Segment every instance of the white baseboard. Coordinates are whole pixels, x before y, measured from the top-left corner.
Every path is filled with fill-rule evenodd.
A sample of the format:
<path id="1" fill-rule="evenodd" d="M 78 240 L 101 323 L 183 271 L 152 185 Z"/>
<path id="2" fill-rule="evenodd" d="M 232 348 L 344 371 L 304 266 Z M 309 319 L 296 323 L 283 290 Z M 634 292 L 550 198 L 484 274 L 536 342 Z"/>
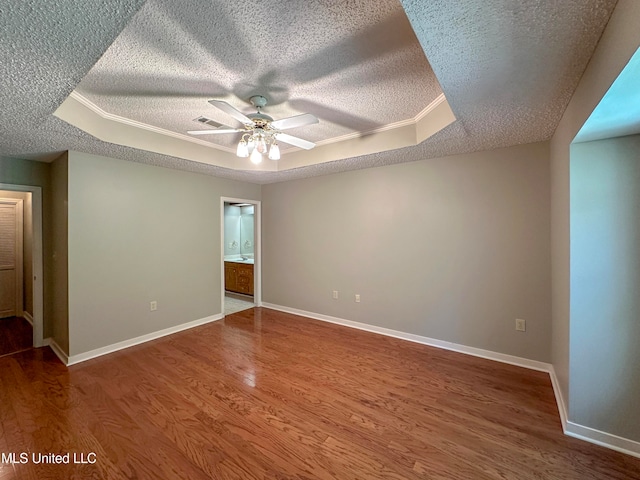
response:
<path id="1" fill-rule="evenodd" d="M 547 363 L 485 350 L 385 328 L 361 323 L 274 304 L 263 302 L 263 307 L 314 319 L 337 324 L 370 332 L 458 352 L 530 369 L 549 373 L 558 408 L 564 434 L 617 451 L 636 457 L 640 457 L 640 443 L 611 434 L 577 424 L 568 420 L 567 407 L 565 403 L 553 365 Z"/>
<path id="2" fill-rule="evenodd" d="M 31 325 L 33 328 L 34 320 L 31 314 L 30 315 L 27 311 L 23 311 L 22 314 L 22 318 L 23 318 L 28 321 Z"/>
<path id="3" fill-rule="evenodd" d="M 553 365 L 552 365 L 549 371 L 549 373 L 557 405 L 563 430 L 566 435 L 567 419 L 568 417 L 566 404 Z"/>
<path id="4" fill-rule="evenodd" d="M 567 420 L 566 428 L 564 432 L 566 435 L 605 447 L 629 455 L 640 458 L 640 442 L 638 442 L 621 437 L 577 424 Z"/>
<path id="5" fill-rule="evenodd" d="M 458 352 L 474 356 L 497 361 L 538 371 L 549 372 L 551 368 L 550 364 L 538 361 L 467 346 L 423 336 L 357 322 L 287 307 L 263 302 L 263 307 L 327 322 L 345 326 L 413 342 Z"/>
<path id="6" fill-rule="evenodd" d="M 86 352 L 69 356 L 65 364 L 69 366 L 73 365 L 98 357 L 140 344 L 195 327 L 222 319 L 224 317 L 221 313 L 201 319 L 196 320 L 172 327 L 140 336 Z"/>
<path id="7" fill-rule="evenodd" d="M 549 372 L 559 412 L 564 434 L 576 438 L 636 457 L 640 458 L 640 442 L 633 441 L 619 436 L 584 426 L 568 420 L 568 409 L 566 404 L 556 375 L 555 370 L 552 366 Z"/>
<path id="8" fill-rule="evenodd" d="M 61 348 L 53 338 L 50 337 L 43 340 L 43 346 L 49 346 L 63 364 L 68 365 L 68 361 L 69 359 L 67 355 Z"/>

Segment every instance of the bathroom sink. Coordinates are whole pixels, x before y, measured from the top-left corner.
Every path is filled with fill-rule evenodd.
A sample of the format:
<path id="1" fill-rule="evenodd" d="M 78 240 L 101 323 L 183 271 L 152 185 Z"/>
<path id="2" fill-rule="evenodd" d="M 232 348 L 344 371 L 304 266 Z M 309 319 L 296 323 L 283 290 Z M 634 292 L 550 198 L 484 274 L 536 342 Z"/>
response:
<path id="1" fill-rule="evenodd" d="M 239 258 L 225 259 L 226 262 L 243 263 L 250 264 L 254 264 L 254 259 L 250 258 L 243 257 Z"/>

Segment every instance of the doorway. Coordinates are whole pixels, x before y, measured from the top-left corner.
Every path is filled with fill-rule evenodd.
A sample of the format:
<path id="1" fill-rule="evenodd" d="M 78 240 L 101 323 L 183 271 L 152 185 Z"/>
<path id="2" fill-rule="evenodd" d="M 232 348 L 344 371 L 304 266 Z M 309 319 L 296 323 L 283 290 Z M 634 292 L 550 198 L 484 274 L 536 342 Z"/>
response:
<path id="1" fill-rule="evenodd" d="M 23 250 L 30 259 L 30 244 L 29 225 L 25 236 L 25 214 L 31 214 L 24 211 L 25 204 L 29 204 L 31 200 L 31 193 L 0 191 L 0 356 L 16 353 L 32 347 L 32 319 L 27 320 L 27 316 L 32 317 L 28 312 L 32 310 L 28 304 L 27 294 L 27 287 L 23 280 L 29 263 L 23 261 Z"/>
<path id="2" fill-rule="evenodd" d="M 19 199 L 24 211 L 17 215 L 22 218 L 22 237 L 19 241 L 22 247 L 22 267 L 16 266 L 16 274 L 20 281 L 16 285 L 16 304 L 15 315 L 8 316 L 2 325 L 2 336 L 4 340 L 0 348 L 12 350 L 43 346 L 43 270 L 42 239 L 42 193 L 40 187 L 9 184 L 0 183 L 0 198 L 5 198 L 5 205 Z M 10 262 L 3 262 L 7 266 Z M 5 267 L 5 278 L 7 270 Z"/>
<path id="3" fill-rule="evenodd" d="M 225 197 L 221 197 L 221 308 L 223 316 L 231 314 L 261 305 L 261 205 L 259 201 Z"/>
<path id="4" fill-rule="evenodd" d="M 30 194 L 22 193 L 9 196 L 14 192 L 0 191 L 0 319 L 11 317 L 22 317 L 23 312 L 27 310 L 23 281 L 24 272 L 23 265 L 23 250 L 26 246 L 24 240 L 24 205 L 30 198 Z"/>

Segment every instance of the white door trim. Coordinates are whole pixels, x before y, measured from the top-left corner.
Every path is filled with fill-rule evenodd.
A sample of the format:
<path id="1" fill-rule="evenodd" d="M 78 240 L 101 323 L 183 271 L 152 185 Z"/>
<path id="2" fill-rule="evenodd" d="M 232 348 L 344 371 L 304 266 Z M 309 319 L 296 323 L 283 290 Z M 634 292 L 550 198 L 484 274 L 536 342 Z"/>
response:
<path id="1" fill-rule="evenodd" d="M 261 201 L 228 197 L 220 197 L 220 244 L 221 248 L 220 252 L 221 270 L 220 274 L 221 280 L 221 313 L 224 317 L 225 288 L 224 255 L 225 240 L 224 237 L 224 203 L 246 203 L 254 206 L 254 216 L 255 220 L 254 233 L 254 306 L 262 306 L 262 282 L 261 267 L 262 263 L 261 242 Z"/>
<path id="2" fill-rule="evenodd" d="M 28 192 L 32 193 L 32 211 L 33 233 L 32 259 L 33 283 L 33 346 L 37 348 L 44 346 L 43 335 L 44 331 L 43 320 L 43 310 L 44 306 L 43 295 L 43 250 L 42 227 L 42 187 L 0 183 L 0 190 L 5 190 L 21 192 Z"/>

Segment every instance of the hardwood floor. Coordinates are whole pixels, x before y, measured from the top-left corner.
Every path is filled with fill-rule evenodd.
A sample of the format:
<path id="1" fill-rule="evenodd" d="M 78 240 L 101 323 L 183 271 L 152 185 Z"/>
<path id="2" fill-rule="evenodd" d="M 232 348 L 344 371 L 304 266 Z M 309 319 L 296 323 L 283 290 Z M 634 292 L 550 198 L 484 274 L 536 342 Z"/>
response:
<path id="1" fill-rule="evenodd" d="M 9 317 L 0 319 L 0 356 L 14 353 L 23 350 L 28 349 L 32 347 L 33 337 L 32 327 L 24 318 L 16 317 Z"/>
<path id="2" fill-rule="evenodd" d="M 640 479 L 640 460 L 563 435 L 549 379 L 546 374 L 256 307 L 216 322 L 71 367 L 65 368 L 48 349 L 38 349 L 0 358 L 0 452 L 15 452 L 95 455 L 95 464 L 0 464 L 0 479 L 134 478 L 139 479 L 333 479 Z"/>

